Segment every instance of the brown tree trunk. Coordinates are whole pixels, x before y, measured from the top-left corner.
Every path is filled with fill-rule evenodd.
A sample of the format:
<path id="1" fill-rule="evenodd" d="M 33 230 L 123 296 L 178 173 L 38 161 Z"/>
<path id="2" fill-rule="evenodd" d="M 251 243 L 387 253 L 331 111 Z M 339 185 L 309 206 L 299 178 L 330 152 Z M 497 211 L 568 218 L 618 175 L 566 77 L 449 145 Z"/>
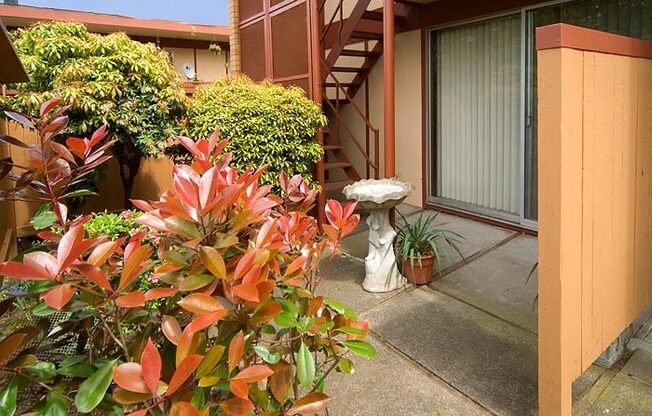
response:
<path id="1" fill-rule="evenodd" d="M 141 153 L 132 145 L 127 143 L 119 142 L 113 146 L 113 151 L 119 166 L 119 170 L 124 192 L 123 204 L 125 209 L 131 208 L 131 204 L 130 200 L 135 179 L 138 173 L 141 162 Z"/>

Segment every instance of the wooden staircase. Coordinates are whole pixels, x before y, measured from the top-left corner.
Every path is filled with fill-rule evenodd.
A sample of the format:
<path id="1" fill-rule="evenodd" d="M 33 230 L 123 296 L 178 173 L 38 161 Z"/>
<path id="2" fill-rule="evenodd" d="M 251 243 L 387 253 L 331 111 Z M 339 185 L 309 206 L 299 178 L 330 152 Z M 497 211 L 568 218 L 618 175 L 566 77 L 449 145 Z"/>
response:
<path id="1" fill-rule="evenodd" d="M 368 10 L 371 0 L 357 0 L 349 15 L 344 15 L 344 2 L 351 3 L 355 0 L 339 0 L 331 17 L 327 16 L 321 35 L 322 58 L 322 84 L 323 108 L 330 121 L 329 127 L 323 131 L 324 155 L 324 189 L 328 194 L 338 192 L 347 185 L 363 178 L 376 178 L 380 177 L 379 146 L 379 130 L 369 121 L 369 93 L 367 81 L 370 73 L 382 55 L 383 47 L 383 10 Z M 362 89 L 365 93 L 363 106 L 355 98 Z M 335 3 L 336 0 L 323 0 L 318 11 L 322 14 L 327 1 Z M 364 162 L 364 172 L 359 172 L 361 158 Z M 364 135 L 360 133 L 359 122 L 364 127 Z M 354 166 L 354 158 L 359 162 Z M 396 20 L 403 17 L 397 14 Z"/>

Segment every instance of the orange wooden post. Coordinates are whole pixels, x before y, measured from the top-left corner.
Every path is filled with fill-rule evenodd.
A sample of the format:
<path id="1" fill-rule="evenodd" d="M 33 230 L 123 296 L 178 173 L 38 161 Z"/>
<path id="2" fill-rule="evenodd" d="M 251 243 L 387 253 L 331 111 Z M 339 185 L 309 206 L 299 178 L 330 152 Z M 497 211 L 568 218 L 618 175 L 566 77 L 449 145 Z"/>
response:
<path id="1" fill-rule="evenodd" d="M 239 25 L 240 25 L 240 0 L 230 0 L 229 3 L 230 30 L 229 39 L 229 73 L 235 75 L 241 73 L 241 56 L 240 33 Z"/>
<path id="2" fill-rule="evenodd" d="M 318 4 L 317 0 L 309 0 L 310 14 L 310 21 L 309 25 L 310 33 L 310 44 L 309 55 L 311 59 L 311 84 L 312 98 L 317 104 L 321 106 L 323 102 L 321 66 L 322 52 L 320 36 L 320 29 Z M 325 205 L 326 201 L 325 194 L 325 181 L 324 156 L 317 162 L 316 171 L 317 181 L 322 188 L 318 195 L 317 208 L 317 216 L 320 223 L 322 223 L 325 217 Z M 321 129 L 317 134 L 317 141 L 323 145 L 323 132 Z"/>
<path id="3" fill-rule="evenodd" d="M 395 176 L 395 84 L 394 63 L 395 59 L 394 46 L 394 37 L 395 33 L 394 22 L 394 0 L 384 0 L 383 17 L 383 45 L 384 105 L 384 176 L 388 178 Z"/>
<path id="4" fill-rule="evenodd" d="M 539 292 L 538 309 L 539 335 L 539 414 L 543 416 L 570 416 L 572 412 L 572 383 L 581 372 L 581 309 L 582 247 L 582 144 L 583 137 L 582 74 L 582 51 L 558 48 L 538 51 L 538 100 L 539 104 L 538 141 L 539 165 Z"/>

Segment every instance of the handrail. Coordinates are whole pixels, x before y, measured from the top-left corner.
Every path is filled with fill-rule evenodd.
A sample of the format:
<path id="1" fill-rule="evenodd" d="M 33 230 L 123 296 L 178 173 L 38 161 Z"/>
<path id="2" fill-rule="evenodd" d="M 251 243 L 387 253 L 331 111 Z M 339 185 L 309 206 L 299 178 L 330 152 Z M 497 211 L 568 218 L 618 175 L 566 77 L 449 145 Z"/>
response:
<path id="1" fill-rule="evenodd" d="M 357 104 L 355 103 L 353 99 L 348 93 L 344 87 L 334 75 L 333 71 L 329 70 L 326 77 L 330 76 L 335 82 L 336 88 L 341 89 L 345 97 L 353 107 L 361 118 L 363 119 L 368 128 L 369 128 L 373 131 L 379 130 L 376 128 L 369 122 L 364 114 Z M 322 60 L 324 64 L 326 62 Z"/>
<path id="2" fill-rule="evenodd" d="M 367 162 L 367 164 L 374 168 L 376 172 L 379 170 L 379 163 L 372 161 L 365 150 L 355 137 L 346 123 L 341 117 L 337 111 L 335 107 L 329 100 L 326 101 L 333 111 L 338 121 L 338 125 L 340 125 L 344 128 L 346 132 L 351 138 L 358 149 Z M 374 129 L 375 141 L 379 143 L 379 132 Z"/>
<path id="3" fill-rule="evenodd" d="M 358 150 L 366 161 L 367 170 L 367 176 L 369 176 L 369 167 L 374 168 L 374 177 L 377 179 L 380 175 L 380 144 L 379 129 L 373 126 L 366 115 L 355 102 L 346 89 L 336 77 L 324 56 L 320 56 L 324 72 L 322 76 L 321 80 L 325 80 L 330 76 L 335 84 L 336 103 L 334 105 L 324 91 L 323 99 L 332 110 L 338 122 L 338 129 L 343 128 L 345 132 L 351 139 Z M 340 113 L 340 92 L 345 97 L 349 104 L 351 104 L 358 116 L 364 122 L 366 139 L 364 148 L 352 132 L 350 127 L 342 117 Z M 342 44 L 342 34 L 345 26 L 344 21 L 343 0 L 339 0 L 334 10 L 332 15 L 323 29 L 323 33 L 321 34 L 320 43 L 323 47 L 328 33 L 331 29 L 339 13 L 338 45 Z M 360 8 L 364 4 L 368 4 L 370 0 L 366 0 L 361 4 L 357 4 L 353 14 L 359 18 L 366 7 Z M 374 138 L 373 148 L 374 154 L 372 160 L 369 154 L 369 131 L 373 132 Z M 324 10 L 327 0 L 323 0 L 319 8 L 320 13 Z M 347 35 L 353 29 L 347 25 Z M 339 133 L 335 136 L 338 141 L 340 140 Z"/>
<path id="4" fill-rule="evenodd" d="M 320 42 L 323 44 L 332 24 L 333 24 L 334 20 L 338 13 L 340 14 L 339 29 L 338 35 L 341 40 L 341 35 L 343 19 L 343 0 L 338 0 L 338 4 L 329 20 L 329 21 L 324 30 L 322 34 Z M 325 5 L 327 0 L 322 3 L 322 9 Z"/>

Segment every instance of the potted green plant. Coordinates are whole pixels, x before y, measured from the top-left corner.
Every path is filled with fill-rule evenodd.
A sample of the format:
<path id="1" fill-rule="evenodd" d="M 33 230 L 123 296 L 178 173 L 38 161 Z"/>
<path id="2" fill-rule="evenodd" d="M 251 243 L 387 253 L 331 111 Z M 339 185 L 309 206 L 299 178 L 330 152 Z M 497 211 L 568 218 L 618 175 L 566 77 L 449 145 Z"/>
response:
<path id="1" fill-rule="evenodd" d="M 403 225 L 398 226 L 395 242 L 397 262 L 403 274 L 411 284 L 428 284 L 432 279 L 433 269 L 436 264 L 438 272 L 441 272 L 442 259 L 452 260 L 454 253 L 465 259 L 459 248 L 459 244 L 464 237 L 452 231 L 436 228 L 433 224 L 437 217 L 438 213 L 424 217 L 422 213 L 414 223 L 408 222 L 406 218 L 398 211 Z"/>

